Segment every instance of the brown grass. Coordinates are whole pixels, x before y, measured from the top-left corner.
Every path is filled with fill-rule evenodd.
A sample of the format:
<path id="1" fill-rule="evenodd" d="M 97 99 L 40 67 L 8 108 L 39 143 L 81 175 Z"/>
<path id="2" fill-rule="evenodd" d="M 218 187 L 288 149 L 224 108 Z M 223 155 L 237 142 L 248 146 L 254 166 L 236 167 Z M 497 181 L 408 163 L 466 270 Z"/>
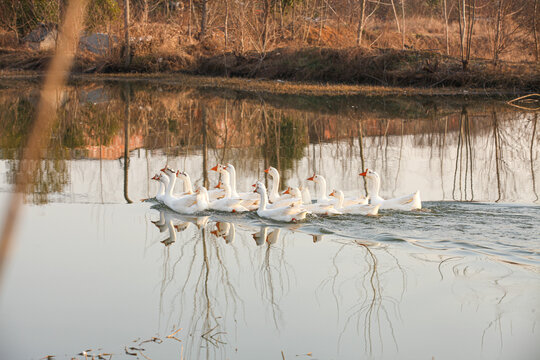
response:
<path id="1" fill-rule="evenodd" d="M 539 66 L 531 61 L 530 40 L 522 33 L 501 55 L 501 59 L 507 59 L 496 66 L 490 63 L 490 35 L 488 26 L 479 20 L 474 40 L 477 45 L 473 47 L 473 59 L 468 72 L 461 71 L 456 23 L 450 25 L 450 42 L 451 56 L 445 56 L 444 24 L 436 18 L 418 17 L 407 20 L 406 44 L 410 49 L 401 51 L 401 35 L 397 32 L 394 21 L 372 23 L 366 30 L 363 48 L 355 47 L 355 34 L 351 27 L 331 21 L 324 23 L 321 30 L 318 24 L 297 24 L 296 37 L 291 34 L 291 29 L 285 28 L 282 36 L 273 36 L 265 53 L 258 50 L 255 41 L 246 41 L 247 46 L 244 51 L 239 51 L 238 39 L 231 34 L 228 49 L 224 45 L 223 31 L 213 31 L 201 43 L 188 36 L 186 25 L 181 23 L 133 23 L 130 32 L 135 41 L 132 46 L 133 60 L 130 67 L 126 68 L 123 61 L 121 44 L 113 49 L 109 55 L 101 57 L 86 53 L 77 55 L 73 70 L 77 73 L 117 73 L 121 72 L 138 73 L 183 73 L 218 76 L 230 76 L 300 81 L 359 84 L 389 86 L 486 88 L 530 90 L 540 87 Z M 32 52 L 21 46 L 15 48 L 0 45 L 0 69 L 11 71 L 44 71 L 52 54 L 47 52 Z"/>

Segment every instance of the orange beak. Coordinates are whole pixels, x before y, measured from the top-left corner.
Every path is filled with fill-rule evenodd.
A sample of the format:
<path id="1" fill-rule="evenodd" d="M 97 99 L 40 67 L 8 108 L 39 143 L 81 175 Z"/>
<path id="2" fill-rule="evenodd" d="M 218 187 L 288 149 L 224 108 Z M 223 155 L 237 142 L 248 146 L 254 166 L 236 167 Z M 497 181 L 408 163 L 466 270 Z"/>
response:
<path id="1" fill-rule="evenodd" d="M 288 187 L 287 190 L 284 191 L 283 194 L 290 194 L 290 189 L 292 188 Z"/>
<path id="2" fill-rule="evenodd" d="M 222 184 L 220 180 L 217 185 L 216 184 L 215 188 L 218 189 L 220 188 Z"/>
<path id="3" fill-rule="evenodd" d="M 366 171 L 363 172 L 358 175 L 360 176 L 366 176 L 367 174 L 367 168 Z"/>
<path id="4" fill-rule="evenodd" d="M 330 196 L 335 196 L 336 195 L 335 190 L 330 194 L 328 195 Z"/>
<path id="5" fill-rule="evenodd" d="M 269 173 L 270 168 L 266 169 L 264 171 L 265 173 Z"/>
<path id="6" fill-rule="evenodd" d="M 210 170 L 214 171 L 218 171 L 218 166 L 217 165 L 212 168 Z"/>
<path id="7" fill-rule="evenodd" d="M 176 175 L 176 177 L 179 177 L 180 172 L 181 171 L 177 170 Z"/>
<path id="8" fill-rule="evenodd" d="M 315 173 L 313 176 L 307 179 L 309 181 L 314 181 L 314 179 Z"/>
<path id="9" fill-rule="evenodd" d="M 168 166 L 169 165 L 165 165 L 165 167 L 159 170 L 162 172 L 165 172 L 167 170 Z"/>

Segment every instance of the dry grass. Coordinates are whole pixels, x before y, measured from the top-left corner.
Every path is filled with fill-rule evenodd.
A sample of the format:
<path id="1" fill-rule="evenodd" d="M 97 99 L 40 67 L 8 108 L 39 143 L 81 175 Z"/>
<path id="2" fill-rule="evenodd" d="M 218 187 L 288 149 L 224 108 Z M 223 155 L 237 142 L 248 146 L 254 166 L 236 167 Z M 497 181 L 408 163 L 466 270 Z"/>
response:
<path id="1" fill-rule="evenodd" d="M 324 23 L 322 27 L 315 23 L 308 26 L 298 24 L 297 37 L 290 34 L 291 29 L 285 28 L 282 36 L 274 36 L 265 52 L 258 51 L 254 41 L 243 51 L 238 50 L 237 38 L 231 32 L 229 44 L 225 49 L 223 31 L 213 31 L 202 43 L 188 36 L 186 25 L 181 23 L 134 23 L 130 33 L 135 40 L 132 47 L 133 60 L 130 68 L 125 68 L 121 46 L 114 47 L 109 55 L 102 57 L 86 53 L 77 56 L 73 70 L 77 73 L 117 73 L 121 72 L 140 73 L 186 73 L 193 74 L 302 81 L 393 86 L 495 88 L 517 89 L 526 91 L 540 87 L 539 66 L 532 61 L 531 39 L 527 39 L 525 34 L 519 34 L 500 56 L 506 60 L 496 66 L 490 64 L 490 34 L 488 24 L 479 21 L 474 41 L 479 45 L 473 47 L 473 59 L 468 72 L 461 71 L 457 33 L 457 24 L 450 24 L 450 50 L 452 56 L 445 56 L 445 39 L 443 22 L 437 19 L 425 17 L 407 19 L 406 51 L 401 50 L 401 37 L 393 21 L 379 22 L 370 25 L 366 30 L 363 49 L 355 46 L 355 34 L 350 27 L 330 21 Z M 0 70 L 44 71 L 52 54 L 47 52 L 31 52 L 22 47 L 12 48 L 5 46 L 0 50 Z"/>

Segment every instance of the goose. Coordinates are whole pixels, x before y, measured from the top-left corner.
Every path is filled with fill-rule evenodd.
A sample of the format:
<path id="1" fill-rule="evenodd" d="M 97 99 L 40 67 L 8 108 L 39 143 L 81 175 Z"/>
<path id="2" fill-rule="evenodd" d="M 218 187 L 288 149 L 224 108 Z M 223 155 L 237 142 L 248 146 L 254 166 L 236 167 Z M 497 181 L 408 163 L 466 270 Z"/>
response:
<path id="1" fill-rule="evenodd" d="M 163 197 L 163 203 L 171 209 L 177 212 L 182 213 L 192 213 L 191 210 L 186 210 L 198 202 L 196 195 L 186 195 L 178 197 L 171 194 L 175 183 L 176 174 L 172 169 L 169 168 L 165 170 L 174 174 L 174 176 L 169 176 L 170 180 L 167 186 L 167 188 Z M 166 181 L 162 175 L 159 180 L 165 184 Z"/>
<path id="2" fill-rule="evenodd" d="M 225 165 L 219 164 L 215 166 L 210 170 L 216 171 L 222 174 L 222 180 L 221 182 L 223 189 L 228 185 L 231 190 L 231 198 L 236 199 L 240 199 L 242 206 L 249 210 L 257 210 L 259 201 L 257 194 L 255 199 L 252 195 L 247 196 L 243 192 L 241 197 L 238 193 L 234 194 L 232 183 L 232 179 L 235 178 L 236 173 L 234 168 L 231 164 Z M 234 172 L 234 176 L 228 171 L 230 165 Z"/>
<path id="3" fill-rule="evenodd" d="M 272 187 L 268 195 L 271 203 L 276 203 L 285 200 L 290 200 L 290 195 L 288 196 L 280 196 L 279 192 L 280 176 L 280 175 L 277 169 L 273 167 L 269 167 L 269 168 L 264 170 L 264 172 L 269 174 L 272 178 Z"/>
<path id="4" fill-rule="evenodd" d="M 311 204 L 312 202 L 311 196 L 309 190 L 307 186 L 300 185 L 299 190 L 301 191 L 302 199 L 303 204 Z"/>
<path id="5" fill-rule="evenodd" d="M 369 195 L 371 199 L 370 203 L 376 205 L 380 204 L 382 209 L 391 209 L 408 211 L 412 210 L 421 209 L 422 207 L 420 196 L 420 192 L 418 190 L 414 193 L 397 198 L 389 199 L 384 199 L 379 196 L 380 185 L 381 181 L 378 173 L 370 169 L 367 169 L 358 175 L 363 176 L 368 180 Z"/>
<path id="6" fill-rule="evenodd" d="M 378 211 L 381 206 L 380 204 L 375 205 L 371 204 L 356 204 L 344 206 L 344 196 L 342 190 L 334 190 L 329 196 L 337 198 L 338 202 L 336 206 L 337 210 L 343 213 L 352 214 L 359 214 L 363 215 L 374 216 L 378 214 Z"/>
<path id="7" fill-rule="evenodd" d="M 317 215 L 341 215 L 342 213 L 335 208 L 334 204 L 330 203 L 316 203 L 312 204 L 306 204 L 302 205 L 302 207 Z M 302 194 L 298 187 L 293 188 L 289 187 L 284 193 L 291 194 L 293 198 L 302 199 Z"/>
<path id="8" fill-rule="evenodd" d="M 307 214 L 311 212 L 295 204 L 289 205 L 289 206 L 270 209 L 267 208 L 268 202 L 267 190 L 263 183 L 259 181 L 255 185 L 255 192 L 259 193 L 260 197 L 260 205 L 257 211 L 258 215 L 263 218 L 268 218 L 273 220 L 285 222 L 289 222 L 301 220 L 305 219 Z"/>
<path id="9" fill-rule="evenodd" d="M 243 199 L 235 199 L 231 198 L 231 192 L 230 185 L 226 182 L 221 184 L 225 189 L 225 197 L 223 198 L 212 201 L 209 200 L 208 195 L 206 188 L 202 187 L 201 189 L 204 193 L 206 197 L 206 201 L 208 202 L 208 208 L 214 210 L 228 212 L 243 212 L 250 211 L 242 205 Z"/>
<path id="10" fill-rule="evenodd" d="M 331 199 L 326 196 L 327 184 L 326 179 L 321 175 L 315 174 L 306 180 L 312 181 L 320 186 L 321 194 L 319 199 L 317 199 L 317 203 L 328 203 L 336 205 L 338 201 L 337 199 Z M 344 199 L 343 205 L 346 206 L 357 204 L 367 204 L 368 202 L 367 198 L 360 197 L 356 199 Z"/>
<path id="11" fill-rule="evenodd" d="M 230 174 L 230 184 L 233 198 L 240 198 L 246 200 L 254 200 L 254 202 L 258 204 L 259 199 L 258 195 L 252 192 L 245 192 L 239 193 L 237 192 L 236 181 L 236 172 L 235 168 L 232 164 L 228 163 L 227 164 L 224 169 L 228 171 Z"/>
<path id="12" fill-rule="evenodd" d="M 169 178 L 164 176 L 161 175 L 163 174 L 155 174 L 151 179 L 159 182 L 159 189 L 155 197 L 156 200 L 162 203 L 164 202 L 165 191 L 169 183 Z"/>

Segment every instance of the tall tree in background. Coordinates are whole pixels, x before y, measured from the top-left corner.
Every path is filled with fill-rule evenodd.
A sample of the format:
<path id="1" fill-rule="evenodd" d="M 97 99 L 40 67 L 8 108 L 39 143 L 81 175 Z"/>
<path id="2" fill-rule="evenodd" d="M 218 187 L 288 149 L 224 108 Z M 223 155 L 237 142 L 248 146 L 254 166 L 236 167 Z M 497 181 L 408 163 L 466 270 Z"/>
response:
<path id="1" fill-rule="evenodd" d="M 263 2 L 263 15 L 262 13 L 263 19 L 263 28 L 261 37 L 262 47 L 263 51 L 265 51 L 267 45 L 268 39 L 268 30 L 270 18 L 271 0 L 262 0 Z"/>
<path id="2" fill-rule="evenodd" d="M 375 12 L 379 6 L 379 2 L 377 2 L 372 6 L 369 5 L 373 4 L 368 0 L 361 0 L 360 7 L 360 14 L 357 26 L 357 35 L 356 42 L 358 47 L 362 45 L 363 36 L 365 29 L 365 27 L 369 19 Z"/>
<path id="3" fill-rule="evenodd" d="M 200 26 L 200 30 L 198 38 L 201 40 L 205 37 L 207 29 L 208 6 L 208 0 L 200 0 L 200 11 L 201 15 Z"/>
<path id="4" fill-rule="evenodd" d="M 445 38 L 446 56 L 450 55 L 449 40 L 449 25 L 448 27 L 449 22 L 448 17 L 449 19 L 449 14 L 447 4 L 447 0 L 442 0 L 442 12 L 445 25 Z"/>
<path id="5" fill-rule="evenodd" d="M 462 63 L 462 67 L 465 72 L 468 68 L 472 43 L 472 39 L 474 26 L 476 18 L 476 0 L 457 0 L 458 8 L 459 31 L 460 39 L 460 54 Z"/>
<path id="6" fill-rule="evenodd" d="M 129 0 L 124 0 L 124 24 L 125 46 L 125 67 L 129 67 L 131 63 L 131 56 L 130 41 L 129 31 L 130 9 L 130 4 Z"/>
<path id="7" fill-rule="evenodd" d="M 538 0 L 534 0 L 534 10 L 532 15 L 533 17 L 533 32 L 535 47 L 535 56 L 536 62 L 538 62 L 540 57 L 539 50 L 539 44 L 537 28 L 538 24 L 537 10 L 538 8 Z"/>

